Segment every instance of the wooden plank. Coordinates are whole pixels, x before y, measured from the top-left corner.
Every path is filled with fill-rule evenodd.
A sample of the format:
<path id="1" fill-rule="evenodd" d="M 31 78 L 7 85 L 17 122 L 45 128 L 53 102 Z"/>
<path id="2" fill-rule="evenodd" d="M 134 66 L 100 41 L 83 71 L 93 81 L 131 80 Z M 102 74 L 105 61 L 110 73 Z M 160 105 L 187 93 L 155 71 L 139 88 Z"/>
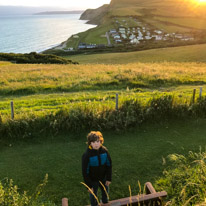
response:
<path id="1" fill-rule="evenodd" d="M 148 183 L 145 183 L 146 190 L 146 194 L 138 195 L 130 197 L 122 198 L 117 200 L 113 200 L 108 203 L 105 204 L 101 203 L 100 206 L 126 206 L 130 205 L 135 206 L 158 206 L 162 205 L 162 198 L 167 196 L 167 192 L 166 191 L 156 192 L 154 188 L 150 182 L 146 182 Z M 62 206 L 68 206 L 68 200 L 67 198 L 63 198 L 62 201 Z M 89 204 L 88 206 L 90 206 Z"/>
<path id="2" fill-rule="evenodd" d="M 63 198 L 62 201 L 62 206 L 68 206 L 68 198 Z"/>
<path id="3" fill-rule="evenodd" d="M 156 192 L 151 194 L 144 194 L 136 196 L 128 197 L 116 200 L 113 200 L 106 204 L 101 204 L 101 206 L 126 206 L 132 204 L 132 206 L 133 206 L 137 205 L 141 203 L 145 203 L 145 205 L 150 205 L 146 203 L 148 203 L 152 201 L 159 200 L 161 200 L 159 199 L 167 196 L 167 192 L 163 191 L 160 192 Z"/>
<path id="4" fill-rule="evenodd" d="M 117 205 L 122 206 L 126 206 L 132 204 L 132 206 L 137 205 L 139 204 L 137 203 L 145 203 L 147 206 L 146 202 L 147 203 L 151 201 L 159 200 L 159 199 L 167 196 L 167 192 L 163 191 L 161 192 L 154 192 L 156 193 L 142 195 L 129 197 L 116 200 L 110 201 L 109 203 L 105 204 L 101 204 L 101 206 L 115 206 Z"/>
<path id="5" fill-rule="evenodd" d="M 156 192 L 156 191 L 150 182 L 146 182 L 145 184 L 146 190 L 146 194 L 151 194 Z"/>

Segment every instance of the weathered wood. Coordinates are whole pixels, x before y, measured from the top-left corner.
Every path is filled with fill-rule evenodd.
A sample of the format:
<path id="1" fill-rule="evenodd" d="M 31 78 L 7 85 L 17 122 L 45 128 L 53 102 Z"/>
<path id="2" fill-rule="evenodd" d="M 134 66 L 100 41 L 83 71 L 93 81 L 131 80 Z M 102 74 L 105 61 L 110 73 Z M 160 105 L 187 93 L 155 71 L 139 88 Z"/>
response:
<path id="1" fill-rule="evenodd" d="M 10 104 L 11 104 L 11 119 L 14 119 L 14 105 L 12 100 Z"/>
<path id="2" fill-rule="evenodd" d="M 116 93 L 116 110 L 118 110 L 118 93 Z"/>
<path id="3" fill-rule="evenodd" d="M 150 194 L 146 194 L 135 196 L 124 198 L 116 200 L 110 201 L 109 203 L 105 204 L 101 204 L 101 206 L 128 206 L 126 205 L 138 206 L 142 205 L 147 206 L 152 206 L 161 205 L 161 198 L 165 197 L 167 196 L 167 192 L 163 191 L 161 192 L 157 192 Z M 158 199 L 159 203 L 157 203 L 157 201 Z"/>
<path id="4" fill-rule="evenodd" d="M 68 198 L 63 198 L 62 201 L 62 206 L 68 206 Z"/>
<path id="5" fill-rule="evenodd" d="M 194 105 L 195 101 L 196 89 L 193 90 L 193 95 L 192 102 Z"/>
<path id="6" fill-rule="evenodd" d="M 148 194 L 156 193 L 156 191 L 150 182 L 147 182 L 146 184 L 145 182 L 146 194 Z"/>
<path id="7" fill-rule="evenodd" d="M 145 185 L 146 190 L 146 194 L 139 195 L 130 197 L 122 198 L 117 200 L 113 200 L 106 204 L 101 204 L 101 206 L 125 206 L 129 205 L 136 206 L 161 206 L 162 204 L 162 198 L 166 197 L 167 196 L 167 192 L 166 191 L 156 192 L 154 188 L 150 182 L 147 182 Z"/>
<path id="8" fill-rule="evenodd" d="M 200 87 L 200 91 L 199 96 L 200 100 L 202 97 L 202 87 Z"/>

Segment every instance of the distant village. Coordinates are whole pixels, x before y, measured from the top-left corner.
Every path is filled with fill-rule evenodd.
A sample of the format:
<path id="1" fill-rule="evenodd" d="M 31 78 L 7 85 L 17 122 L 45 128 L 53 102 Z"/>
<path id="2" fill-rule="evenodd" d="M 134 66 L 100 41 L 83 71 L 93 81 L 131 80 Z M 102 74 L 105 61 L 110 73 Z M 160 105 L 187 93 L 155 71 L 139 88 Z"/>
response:
<path id="1" fill-rule="evenodd" d="M 152 29 L 147 26 L 144 26 L 142 22 L 141 22 L 136 19 L 135 20 L 139 26 L 133 27 L 127 27 L 127 21 L 123 19 L 121 20 L 114 20 L 117 25 L 117 29 L 113 28 L 106 32 L 105 37 L 106 39 L 107 37 L 107 44 L 89 44 L 84 42 L 80 42 L 78 46 L 78 49 L 85 49 L 104 48 L 108 46 L 123 45 L 129 45 L 127 44 L 138 46 L 138 44 L 143 43 L 147 41 L 174 41 L 178 40 L 183 41 L 191 41 L 195 38 L 188 34 L 174 33 L 167 33 L 162 30 L 156 29 Z M 78 38 L 78 36 L 74 34 L 73 38 Z M 73 50 L 73 48 L 69 48 L 69 50 Z"/>
<path id="2" fill-rule="evenodd" d="M 118 30 L 114 29 L 111 29 L 109 32 L 110 35 L 113 39 L 116 44 L 121 43 L 139 44 L 142 41 L 146 41 L 150 40 L 159 41 L 163 40 L 164 41 L 171 40 L 173 41 L 179 39 L 177 40 L 187 41 L 194 40 L 194 38 L 190 36 L 188 36 L 178 33 L 179 34 L 173 33 L 170 34 L 165 32 L 161 30 L 151 30 L 145 27 L 134 27 L 130 28 L 120 27 L 119 28 Z"/>

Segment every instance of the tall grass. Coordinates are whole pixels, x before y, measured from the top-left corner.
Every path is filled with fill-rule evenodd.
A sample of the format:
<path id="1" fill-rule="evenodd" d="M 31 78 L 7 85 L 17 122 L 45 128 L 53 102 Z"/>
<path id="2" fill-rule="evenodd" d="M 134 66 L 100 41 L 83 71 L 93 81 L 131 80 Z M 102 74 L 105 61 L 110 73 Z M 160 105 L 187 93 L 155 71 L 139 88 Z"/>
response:
<path id="1" fill-rule="evenodd" d="M 198 152 L 193 152 L 191 151 L 186 155 L 173 154 L 168 156 L 167 160 L 168 159 L 171 165 L 163 172 L 163 176 L 156 181 L 155 189 L 156 188 L 160 190 L 163 189 L 167 191 L 168 195 L 168 201 L 167 205 L 194 205 L 201 202 L 205 201 L 206 194 L 206 190 L 205 186 L 206 182 L 206 152 L 201 150 Z"/>
<path id="2" fill-rule="evenodd" d="M 11 64 L 0 66 L 0 95 L 6 96 L 11 95 L 21 95 L 42 93 L 67 92 L 90 90 L 108 90 L 132 88 L 155 88 L 182 85 L 186 85 L 205 84 L 206 80 L 206 71 L 205 69 L 206 65 L 202 63 L 158 63 L 160 64 L 150 63 L 143 64 L 141 63 L 135 63 L 137 64 L 117 65 L 50 65 L 17 65 Z"/>
<path id="3" fill-rule="evenodd" d="M 56 205 L 43 197 L 42 196 L 43 189 L 47 183 L 48 179 L 48 175 L 46 175 L 42 183 L 37 186 L 36 190 L 33 194 L 29 195 L 26 191 L 22 192 L 20 192 L 18 186 L 14 184 L 12 179 L 6 179 L 0 182 L 0 205 L 3 206 L 54 206 Z"/>

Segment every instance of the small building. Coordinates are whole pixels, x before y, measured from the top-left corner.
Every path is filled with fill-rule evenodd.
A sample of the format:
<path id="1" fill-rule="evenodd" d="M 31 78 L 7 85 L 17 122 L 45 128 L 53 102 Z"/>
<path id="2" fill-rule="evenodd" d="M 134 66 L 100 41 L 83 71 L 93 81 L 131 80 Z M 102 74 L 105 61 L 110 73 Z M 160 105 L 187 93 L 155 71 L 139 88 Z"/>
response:
<path id="1" fill-rule="evenodd" d="M 78 49 L 85 49 L 86 47 L 86 43 L 81 43 L 78 45 Z"/>
<path id="2" fill-rule="evenodd" d="M 156 38 L 154 39 L 158 41 L 161 40 L 162 40 L 162 36 L 160 35 L 156 35 L 152 36 Z"/>
<path id="3" fill-rule="evenodd" d="M 152 37 L 147 35 L 146 37 L 145 35 L 145 39 L 148 40 L 152 39 Z"/>
<path id="4" fill-rule="evenodd" d="M 187 41 L 191 41 L 195 39 L 192 37 L 185 37 L 180 40 L 182 40 Z"/>
<path id="5" fill-rule="evenodd" d="M 87 43 L 86 48 L 91 49 L 92 48 L 96 48 L 96 44 L 88 44 Z"/>
<path id="6" fill-rule="evenodd" d="M 141 42 L 136 38 L 133 39 L 129 42 L 132 44 L 139 44 Z"/>
<path id="7" fill-rule="evenodd" d="M 77 38 L 76 39 L 80 37 L 77 35 L 73 35 L 73 38 Z"/>
<path id="8" fill-rule="evenodd" d="M 135 38 L 137 37 L 133 34 L 132 33 L 129 37 L 130 41 L 131 40 Z"/>
<path id="9" fill-rule="evenodd" d="M 127 36 L 125 34 L 121 34 L 122 38 L 127 39 Z"/>
<path id="10" fill-rule="evenodd" d="M 139 40 L 139 41 L 144 39 L 143 36 L 139 36 L 138 35 L 137 40 Z"/>
<path id="11" fill-rule="evenodd" d="M 112 38 L 116 39 L 120 39 L 120 35 L 116 35 Z"/>
<path id="12" fill-rule="evenodd" d="M 110 29 L 109 33 L 112 34 L 117 32 L 116 29 Z"/>
<path id="13" fill-rule="evenodd" d="M 183 34 L 177 34 L 176 33 L 175 38 L 182 39 L 183 38 Z"/>
<path id="14" fill-rule="evenodd" d="M 119 34 L 117 31 L 116 33 L 112 33 L 111 35 L 114 39 L 114 36 L 120 35 Z"/>
<path id="15" fill-rule="evenodd" d="M 122 27 L 120 27 L 119 30 L 120 33 L 125 33 L 126 32 L 126 28 Z"/>
<path id="16" fill-rule="evenodd" d="M 157 34 L 162 34 L 163 32 L 159 30 L 158 30 L 153 31 Z"/>
<path id="17" fill-rule="evenodd" d="M 116 39 L 115 42 L 117 43 L 121 43 L 123 41 L 120 39 Z"/>

